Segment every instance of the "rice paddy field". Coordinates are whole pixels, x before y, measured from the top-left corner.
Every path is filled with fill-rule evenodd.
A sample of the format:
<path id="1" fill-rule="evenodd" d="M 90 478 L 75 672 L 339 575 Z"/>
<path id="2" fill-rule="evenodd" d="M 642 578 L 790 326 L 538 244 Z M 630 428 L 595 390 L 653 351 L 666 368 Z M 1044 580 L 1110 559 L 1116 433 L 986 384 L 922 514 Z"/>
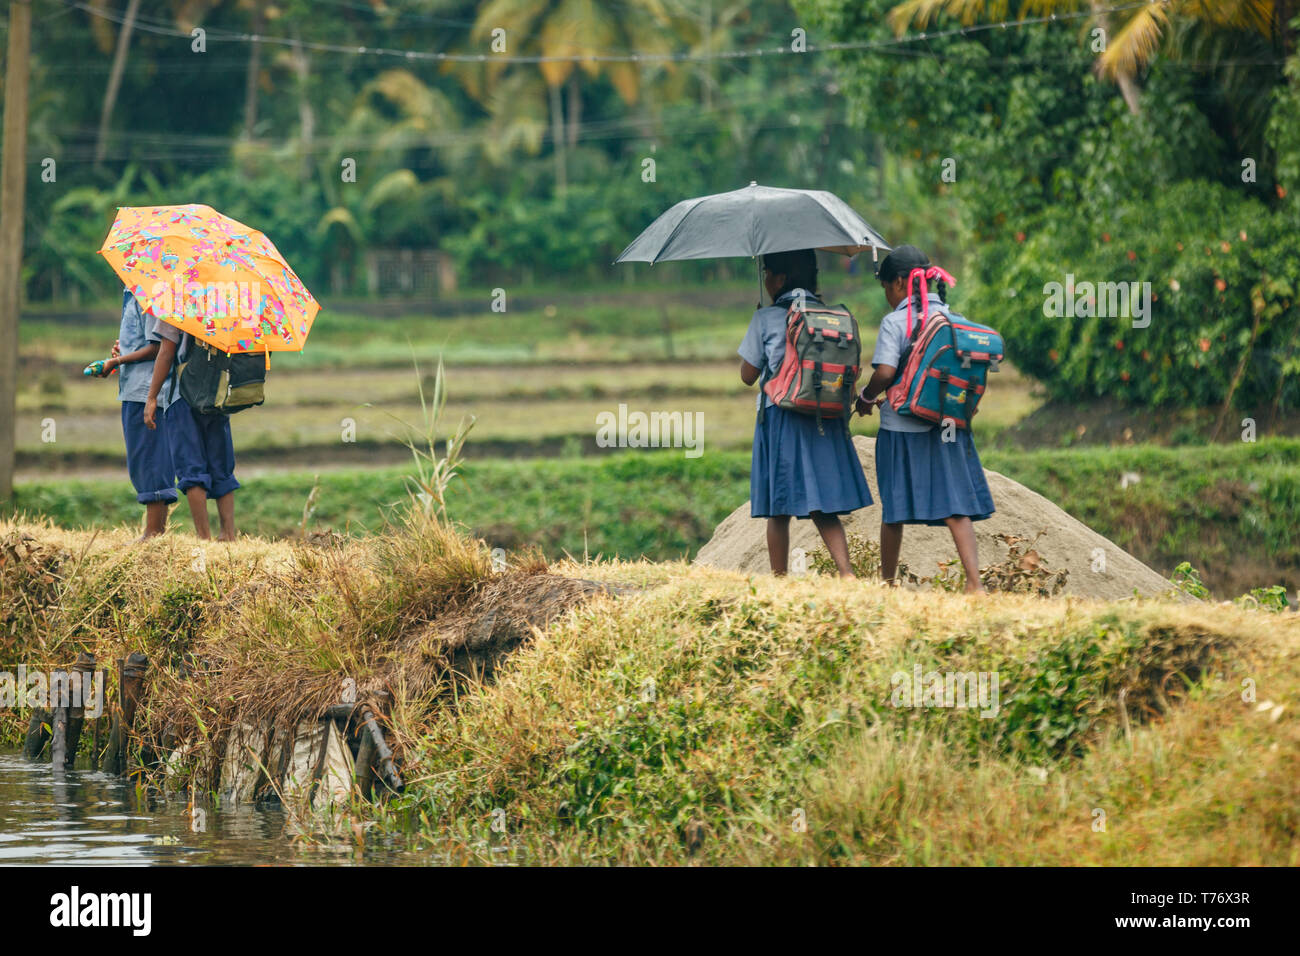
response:
<path id="1" fill-rule="evenodd" d="M 468 291 L 440 302 L 325 303 L 304 354 L 274 356 L 266 405 L 232 418 L 242 490 L 237 498 L 240 530 L 274 539 L 324 529 L 352 536 L 373 533 L 406 495 L 411 452 L 401 443 L 422 420 L 421 389 L 429 396 L 439 356 L 446 363 L 449 395 L 442 433 L 473 415 L 464 477 L 451 487 L 453 518 L 495 547 L 535 546 L 551 557 L 594 556 L 689 560 L 722 518 L 746 499 L 755 394 L 740 383 L 735 350 L 748 321 L 754 289 L 744 282 L 707 287 L 599 287 L 587 294 L 542 287 L 507 296 L 504 312 L 492 312 L 492 290 Z M 1163 573 L 1190 560 L 1215 593 L 1229 598 L 1261 586 L 1300 587 L 1300 549 L 1287 523 L 1300 503 L 1300 442 L 1284 438 L 1209 446 L 1197 439 L 1172 447 L 1121 439 L 1111 447 L 1075 443 L 1084 430 L 1067 409 L 1046 409 L 1032 382 L 1004 365 L 981 407 L 976 433 L 986 465 L 1036 490 Z M 82 377 L 84 363 L 107 354 L 116 331 L 116 307 L 108 303 L 72 312 L 36 307 L 22 322 L 17 510 L 70 527 L 108 528 L 140 519 L 125 471 L 115 382 Z M 598 416 L 617 415 L 621 404 L 630 412 L 698 414 L 702 426 L 698 456 L 683 449 L 612 449 L 597 446 Z M 847 302 L 860 319 L 867 355 L 873 345 L 879 293 L 859 283 Z M 875 433 L 875 417 L 851 422 L 854 433 Z M 183 509 L 173 516 L 173 527 L 188 525 Z"/>
<path id="2" fill-rule="evenodd" d="M 753 391 L 740 383 L 735 352 L 749 320 L 752 288 L 739 286 L 698 292 L 612 293 L 582 298 L 569 294 L 526 296 L 528 306 L 492 312 L 490 293 L 444 305 L 454 314 L 417 314 L 414 305 L 390 306 L 396 314 L 322 311 L 302 355 L 274 355 L 266 405 L 232 419 L 237 451 L 249 463 L 322 467 L 400 459 L 403 424 L 420 421 L 419 390 L 428 387 L 439 356 L 449 367 L 448 421 L 476 417 L 472 446 L 498 456 L 533 456 L 596 451 L 597 416 L 626 405 L 629 411 L 700 414 L 705 450 L 747 449 L 753 433 Z M 116 333 L 115 310 L 107 303 L 100 313 L 23 317 L 18 429 L 20 475 L 112 470 L 122 464 L 120 423 L 114 380 L 85 379 L 79 372 L 89 361 L 107 355 Z M 1040 404 L 1025 380 L 1008 368 L 981 409 L 981 424 L 991 432 L 1014 424 Z M 858 304 L 867 355 L 874 342 L 877 303 Z M 874 419 L 854 427 L 874 431 Z"/>

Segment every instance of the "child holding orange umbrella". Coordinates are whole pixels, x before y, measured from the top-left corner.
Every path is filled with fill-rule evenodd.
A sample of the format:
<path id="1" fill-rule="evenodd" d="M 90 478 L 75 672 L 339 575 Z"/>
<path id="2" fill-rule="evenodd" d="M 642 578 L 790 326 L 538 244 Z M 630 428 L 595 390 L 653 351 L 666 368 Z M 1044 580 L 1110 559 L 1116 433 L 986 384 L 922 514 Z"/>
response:
<path id="1" fill-rule="evenodd" d="M 146 423 L 144 414 L 160 340 L 148 325 L 131 290 L 124 290 L 119 336 L 111 357 L 94 363 L 85 372 L 106 378 L 115 372 L 119 375 L 118 389 L 128 473 L 137 494 L 137 501 L 145 507 L 144 539 L 165 532 L 169 507 L 178 500 L 170 446 L 166 434 L 155 430 Z M 167 396 L 162 397 L 162 408 L 167 407 Z"/>

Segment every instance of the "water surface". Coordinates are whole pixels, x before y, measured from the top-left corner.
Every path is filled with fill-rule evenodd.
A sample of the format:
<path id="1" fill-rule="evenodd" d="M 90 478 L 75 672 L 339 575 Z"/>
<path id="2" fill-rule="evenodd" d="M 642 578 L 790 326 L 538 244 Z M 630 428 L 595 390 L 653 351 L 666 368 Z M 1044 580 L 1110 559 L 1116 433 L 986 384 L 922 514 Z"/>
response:
<path id="1" fill-rule="evenodd" d="M 20 752 L 0 750 L 0 864 L 105 865 L 310 865 L 419 864 L 431 862 L 428 854 L 415 854 L 393 844 L 369 839 L 362 849 L 351 839 L 302 841 L 293 839 L 291 821 L 279 806 L 206 807 L 206 825 L 202 832 L 194 832 L 184 795 L 153 795 L 121 778 L 100 771 L 78 770 L 55 773 L 49 760 L 29 761 Z"/>

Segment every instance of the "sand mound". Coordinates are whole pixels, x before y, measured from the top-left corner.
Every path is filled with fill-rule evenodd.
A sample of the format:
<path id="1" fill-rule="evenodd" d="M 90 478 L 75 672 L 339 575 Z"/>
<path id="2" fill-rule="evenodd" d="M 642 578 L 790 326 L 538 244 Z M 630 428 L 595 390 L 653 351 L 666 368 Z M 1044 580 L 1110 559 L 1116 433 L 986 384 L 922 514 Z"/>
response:
<path id="1" fill-rule="evenodd" d="M 1159 593 L 1171 587 L 1165 578 L 1040 495 L 1001 474 L 985 470 L 997 511 L 992 518 L 975 524 L 982 566 L 1004 559 L 1007 547 L 993 537 L 1000 533 L 1033 536 L 1043 531 L 1035 546 L 1052 570 L 1069 569 L 1065 592 L 1104 600 Z M 697 564 L 756 573 L 769 571 L 764 520 L 750 518 L 748 501 L 726 518 L 696 557 Z M 939 562 L 956 557 L 948 529 L 909 525 L 905 533 L 901 559 L 916 575 L 934 575 Z M 881 513 L 878 504 L 851 514 L 845 521 L 846 530 L 878 542 Z M 878 499 L 873 438 L 858 435 L 853 439 L 874 499 Z M 811 521 L 795 521 L 791 529 L 791 548 L 803 547 L 810 555 L 824 546 Z"/>

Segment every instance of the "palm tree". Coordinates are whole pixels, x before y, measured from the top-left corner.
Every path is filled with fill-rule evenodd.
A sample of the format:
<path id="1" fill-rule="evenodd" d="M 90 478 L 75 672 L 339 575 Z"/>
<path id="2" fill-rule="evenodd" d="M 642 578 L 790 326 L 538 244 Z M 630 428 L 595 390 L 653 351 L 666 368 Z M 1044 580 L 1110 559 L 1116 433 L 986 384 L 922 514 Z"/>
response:
<path id="1" fill-rule="evenodd" d="M 119 92 L 121 80 L 127 60 L 131 37 L 137 20 L 140 0 L 130 0 L 122 18 L 121 25 L 115 41 L 111 39 L 111 26 L 106 18 L 92 14 L 94 34 L 102 44 L 114 43 L 114 54 L 103 100 L 94 156 L 94 164 L 97 168 L 102 164 L 106 151 L 111 122 Z M 174 0 L 171 4 L 173 18 L 178 26 L 186 30 L 192 29 L 199 16 L 219 0 Z"/>
<path id="2" fill-rule="evenodd" d="M 249 59 L 245 79 L 244 138 L 251 139 L 256 125 L 258 101 L 258 85 L 261 73 L 261 42 L 250 42 Z M 263 0 L 249 0 L 251 7 L 251 33 L 260 34 L 264 20 L 264 7 Z"/>
<path id="3" fill-rule="evenodd" d="M 1090 11 L 1094 23 L 1104 29 L 1107 43 L 1095 66 L 1099 75 L 1116 83 L 1132 113 L 1140 113 L 1140 98 L 1136 79 L 1179 24 L 1192 24 L 1218 31 L 1235 31 L 1281 41 L 1284 47 L 1290 47 L 1289 0 L 1169 0 L 1163 3 L 1150 3 L 1125 11 L 1108 11 L 1103 0 L 1023 0 L 1013 5 L 1007 0 L 906 0 L 891 11 L 890 20 L 901 35 L 910 24 L 923 28 L 942 12 L 956 17 L 968 25 L 981 16 L 999 20 L 1009 15 L 1032 16 Z"/>
<path id="4" fill-rule="evenodd" d="M 506 30 L 507 52 L 578 59 L 550 60 L 538 64 L 547 89 L 552 141 L 556 157 L 556 190 L 563 194 L 567 184 L 566 149 L 577 145 L 581 121 L 581 73 L 593 78 L 604 74 L 625 104 L 637 102 L 642 79 L 637 64 L 579 58 L 613 51 L 668 52 L 671 41 L 664 29 L 669 21 L 662 0 L 627 0 L 614 12 L 595 0 L 491 0 L 480 11 L 471 34 L 472 40 L 482 43 L 498 28 Z M 497 77 L 507 64 L 494 62 L 488 57 L 489 80 Z M 568 104 L 566 129 L 564 100 L 566 84 Z"/>
<path id="5" fill-rule="evenodd" d="M 130 0 L 118 36 L 102 107 L 94 158 L 94 164 L 97 169 L 102 163 L 107 147 L 107 138 L 125 64 L 130 41 L 138 11 L 140 0 Z"/>
<path id="6" fill-rule="evenodd" d="M 704 0 L 703 4 L 696 0 L 667 0 L 675 31 L 686 43 L 690 55 L 713 56 L 724 51 L 734 49 L 741 34 L 741 25 L 756 18 L 766 11 L 756 11 L 752 0 Z M 707 110 L 711 109 L 719 85 L 713 60 L 705 59 L 698 70 L 682 72 L 697 77 L 701 107 Z"/>
<path id="7" fill-rule="evenodd" d="M 364 85 L 342 127 L 336 132 L 331 166 L 337 171 L 339 160 L 364 148 L 370 157 L 361 166 L 360 189 L 342 189 L 337 174 L 322 178 L 328 208 L 317 224 L 317 238 L 332 251 L 331 287 L 339 292 L 353 276 L 365 245 L 391 237 L 418 222 L 423 230 L 437 234 L 431 211 L 452 209 L 460 186 L 454 170 L 470 161 L 471 145 L 459 134 L 464 125 L 451 100 L 440 90 L 430 86 L 412 72 L 401 68 L 384 70 Z M 430 179 L 421 180 L 410 167 L 421 168 L 435 155 L 452 170 Z"/>

